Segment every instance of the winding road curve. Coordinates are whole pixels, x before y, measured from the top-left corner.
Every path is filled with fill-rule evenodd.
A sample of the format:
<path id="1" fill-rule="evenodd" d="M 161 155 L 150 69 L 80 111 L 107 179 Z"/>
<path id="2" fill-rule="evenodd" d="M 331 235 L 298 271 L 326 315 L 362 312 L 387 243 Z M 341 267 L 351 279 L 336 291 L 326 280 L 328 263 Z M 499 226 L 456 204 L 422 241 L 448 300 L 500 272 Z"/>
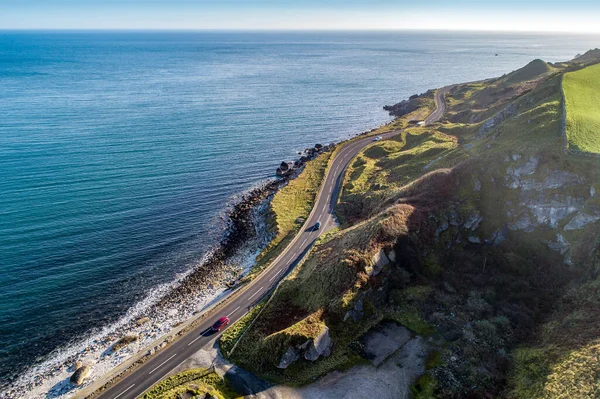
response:
<path id="1" fill-rule="evenodd" d="M 343 146 L 336 155 L 328 171 L 312 211 L 302 229 L 284 251 L 273 261 L 271 265 L 250 283 L 231 294 L 234 298 L 224 302 L 213 310 L 214 317 L 205 319 L 201 324 L 155 355 L 138 368 L 99 395 L 103 399 L 132 399 L 142 394 L 193 354 L 219 337 L 221 334 L 209 334 L 209 327 L 221 316 L 229 316 L 232 325 L 241 318 L 269 292 L 276 286 L 279 282 L 302 258 L 320 235 L 335 226 L 333 211 L 345 171 L 353 158 L 366 146 L 374 141 L 372 136 L 355 140 Z M 427 125 L 438 121 L 445 112 L 444 94 L 448 92 L 449 86 L 437 90 L 435 97 L 436 108 L 425 121 Z M 387 139 L 399 133 L 399 130 L 380 135 L 383 139 Z M 322 224 L 322 229 L 315 231 L 311 228 L 320 220 Z"/>

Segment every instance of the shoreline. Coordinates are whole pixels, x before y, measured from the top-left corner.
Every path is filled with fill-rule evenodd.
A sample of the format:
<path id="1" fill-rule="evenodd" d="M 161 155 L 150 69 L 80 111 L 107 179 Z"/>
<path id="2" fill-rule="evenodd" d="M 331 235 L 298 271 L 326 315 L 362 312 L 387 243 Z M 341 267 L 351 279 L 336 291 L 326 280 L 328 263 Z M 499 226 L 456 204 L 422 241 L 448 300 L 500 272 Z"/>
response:
<path id="1" fill-rule="evenodd" d="M 41 361 L 20 372 L 18 377 L 10 380 L 1 387 L 0 398 L 14 399 L 23 397 L 64 399 L 76 394 L 137 355 L 141 350 L 170 333 L 223 299 L 231 290 L 227 283 L 248 275 L 256 265 L 256 259 L 271 241 L 274 235 L 265 224 L 269 202 L 279 190 L 302 172 L 305 162 L 314 158 L 324 151 L 313 151 L 310 158 L 303 156 L 294 162 L 294 171 L 277 179 L 270 179 L 234 197 L 240 199 L 227 207 L 223 216 L 226 226 L 222 239 L 213 249 L 208 251 L 200 262 L 168 283 L 164 283 L 153 289 L 152 293 L 128 310 L 126 314 L 114 322 L 96 331 L 91 331 L 83 339 L 54 350 Z M 83 385 L 76 387 L 70 384 L 69 378 L 74 371 L 74 365 L 79 361 L 92 367 L 92 375 Z M 118 339 L 127 335 L 136 335 L 139 339 L 114 353 L 111 348 Z M 371 134 L 379 128 L 374 128 L 335 142 L 336 146 L 347 143 L 355 138 Z M 393 120 L 378 127 L 390 125 Z"/>
<path id="2" fill-rule="evenodd" d="M 134 305 L 119 319 L 99 329 L 90 331 L 80 339 L 55 349 L 40 361 L 17 373 L 0 387 L 0 399 L 33 398 L 50 398 L 61 399 L 69 397 L 84 389 L 121 364 L 134 357 L 139 351 L 172 331 L 223 298 L 231 289 L 227 283 L 248 275 L 256 264 L 256 259 L 274 237 L 266 226 L 267 208 L 274 194 L 302 172 L 306 159 L 300 163 L 297 159 L 294 171 L 277 179 L 270 179 L 232 198 L 233 204 L 227 206 L 221 218 L 225 220 L 226 226 L 221 240 L 213 249 L 209 250 L 201 260 L 187 271 L 178 275 L 173 281 L 156 286 L 149 295 Z M 77 387 L 70 385 L 69 378 L 74 371 L 73 366 L 77 361 L 92 366 L 92 376 L 82 385 Z M 136 335 L 138 340 L 115 353 L 111 349 L 113 344 L 120 338 L 128 335 Z M 358 136 L 370 133 L 366 131 L 352 136 L 336 144 L 342 144 Z M 314 158 L 325 151 L 314 152 Z"/>

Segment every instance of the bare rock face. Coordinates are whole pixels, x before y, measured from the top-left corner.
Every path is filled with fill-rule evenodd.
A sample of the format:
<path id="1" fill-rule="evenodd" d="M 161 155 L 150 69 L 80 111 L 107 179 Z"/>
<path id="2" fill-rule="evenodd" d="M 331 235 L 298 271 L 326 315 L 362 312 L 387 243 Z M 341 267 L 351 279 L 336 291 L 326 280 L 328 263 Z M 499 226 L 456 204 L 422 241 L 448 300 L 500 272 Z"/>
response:
<path id="1" fill-rule="evenodd" d="M 344 317 L 344 321 L 351 319 L 356 322 L 357 322 L 362 318 L 364 314 L 363 307 L 363 302 L 362 297 L 355 302 L 353 307 L 351 310 L 347 311 Z"/>
<path id="2" fill-rule="evenodd" d="M 464 228 L 473 231 L 477 229 L 482 221 L 483 221 L 483 217 L 480 215 L 479 211 L 476 211 L 468 217 L 464 224 Z"/>
<path id="3" fill-rule="evenodd" d="M 390 260 L 382 248 L 372 259 L 373 264 L 365 268 L 366 273 L 371 277 L 378 275 L 381 271 L 386 265 L 390 264 Z"/>
<path id="4" fill-rule="evenodd" d="M 306 360 L 313 361 L 317 360 L 320 356 L 327 357 L 331 354 L 332 341 L 329 332 L 329 328 L 325 326 L 325 328 L 318 336 L 311 340 L 305 353 L 304 356 Z"/>
<path id="5" fill-rule="evenodd" d="M 284 354 L 280 360 L 279 364 L 276 366 L 281 369 L 285 369 L 300 358 L 301 356 L 300 351 L 296 348 L 292 346 L 290 346 Z"/>
<path id="6" fill-rule="evenodd" d="M 481 127 L 477 134 L 477 137 L 484 137 L 503 121 L 511 117 L 516 115 L 518 112 L 518 107 L 513 103 L 492 117 L 487 120 Z"/>
<path id="7" fill-rule="evenodd" d="M 91 373 L 91 369 L 89 366 L 85 365 L 80 367 L 79 367 L 70 378 L 70 382 L 75 385 L 81 385 L 85 380 L 85 379 L 89 377 Z"/>
<path id="8" fill-rule="evenodd" d="M 551 250 L 558 252 L 560 252 L 561 255 L 565 255 L 571 248 L 571 244 L 564 238 L 562 234 L 557 234 L 556 237 L 556 241 L 547 241 L 546 244 Z"/>
<path id="9" fill-rule="evenodd" d="M 519 166 L 507 168 L 507 173 L 506 177 L 508 188 L 519 188 L 521 185 L 521 180 L 524 176 L 528 176 L 534 174 L 539 164 L 540 160 L 538 157 L 532 157 L 524 164 Z M 513 160 L 515 157 L 513 154 Z"/>
<path id="10" fill-rule="evenodd" d="M 574 230 L 578 230 L 589 224 L 600 220 L 600 216 L 595 215 L 591 215 L 581 212 L 571 219 L 567 225 L 565 225 L 564 230 L 567 231 Z"/>

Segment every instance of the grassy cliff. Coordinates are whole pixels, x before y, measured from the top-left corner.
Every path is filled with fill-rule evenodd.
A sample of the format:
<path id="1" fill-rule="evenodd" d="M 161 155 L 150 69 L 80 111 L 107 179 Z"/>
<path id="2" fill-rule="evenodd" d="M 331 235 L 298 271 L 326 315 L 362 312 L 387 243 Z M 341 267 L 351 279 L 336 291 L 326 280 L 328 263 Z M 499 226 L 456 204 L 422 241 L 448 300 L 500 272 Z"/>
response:
<path id="1" fill-rule="evenodd" d="M 341 370 L 366 361 L 361 342 L 365 332 L 385 320 L 398 322 L 426 339 L 429 356 L 426 373 L 413 386 L 414 397 L 530 398 L 597 397 L 600 337 L 596 251 L 600 229 L 600 201 L 596 192 L 600 182 L 600 160 L 565 152 L 563 130 L 563 73 L 582 67 L 578 63 L 548 64 L 538 60 L 502 78 L 454 86 L 446 98 L 448 109 L 442 122 L 426 127 L 410 127 L 404 120 L 394 139 L 371 144 L 357 156 L 346 173 L 336 211 L 343 223 L 340 229 L 324 236 L 262 309 L 229 358 L 271 381 L 299 385 L 335 369 Z M 316 358 L 306 349 L 311 346 L 320 347 Z"/>

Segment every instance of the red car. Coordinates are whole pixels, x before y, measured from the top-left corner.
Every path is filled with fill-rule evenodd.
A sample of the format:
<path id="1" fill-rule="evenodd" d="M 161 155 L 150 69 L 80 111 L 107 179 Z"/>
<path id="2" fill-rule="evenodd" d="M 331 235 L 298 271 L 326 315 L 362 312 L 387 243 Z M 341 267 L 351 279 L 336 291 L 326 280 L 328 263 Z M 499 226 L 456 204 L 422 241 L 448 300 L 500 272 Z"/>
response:
<path id="1" fill-rule="evenodd" d="M 219 331 L 228 324 L 229 324 L 230 320 L 228 317 L 222 317 L 216 322 L 215 322 L 211 328 L 211 330 L 217 332 Z"/>

